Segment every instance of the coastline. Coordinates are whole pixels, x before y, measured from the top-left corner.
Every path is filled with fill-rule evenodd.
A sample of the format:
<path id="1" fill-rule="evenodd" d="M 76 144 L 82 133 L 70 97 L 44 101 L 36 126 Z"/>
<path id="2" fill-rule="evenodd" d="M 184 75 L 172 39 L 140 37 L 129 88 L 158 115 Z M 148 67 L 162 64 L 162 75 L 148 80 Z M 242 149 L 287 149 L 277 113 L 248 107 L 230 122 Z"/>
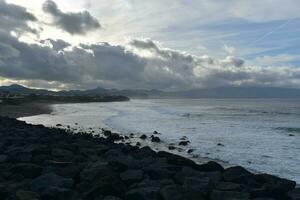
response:
<path id="1" fill-rule="evenodd" d="M 14 105 L 0 104 L 0 116 L 5 117 L 15 118 L 26 117 L 43 114 L 50 114 L 52 111 L 51 104 L 49 103 L 24 103 L 22 104 Z"/>
<path id="2" fill-rule="evenodd" d="M 0 183 L 1 188 L 0 195 L 4 199 L 20 199 L 25 196 L 29 196 L 33 199 L 86 199 L 90 200 L 103 199 L 127 200 L 144 199 L 155 199 L 164 200 L 179 199 L 204 200 L 239 199 L 243 200 L 259 198 L 265 198 L 282 200 L 289 199 L 296 200 L 299 194 L 299 189 L 295 189 L 296 182 L 265 174 L 254 174 L 239 166 L 224 169 L 219 163 L 211 161 L 200 165 L 189 159 L 163 151 L 156 152 L 148 147 L 133 146 L 115 142 L 126 138 L 122 135 L 116 134 L 106 130 L 103 134 L 95 137 L 91 134 L 83 133 L 75 134 L 65 130 L 45 127 L 41 125 L 30 125 L 18 120 L 0 117 L 0 134 L 2 139 L 0 143 L 1 154 L 0 159 Z"/>

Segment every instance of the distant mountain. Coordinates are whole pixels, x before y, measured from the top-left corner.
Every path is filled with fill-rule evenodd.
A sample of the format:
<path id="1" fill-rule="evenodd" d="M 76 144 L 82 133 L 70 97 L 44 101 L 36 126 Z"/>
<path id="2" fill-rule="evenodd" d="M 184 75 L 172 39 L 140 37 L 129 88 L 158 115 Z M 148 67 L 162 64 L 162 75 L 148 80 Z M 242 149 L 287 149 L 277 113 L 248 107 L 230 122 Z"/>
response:
<path id="1" fill-rule="evenodd" d="M 49 95 L 70 96 L 112 96 L 117 95 L 126 96 L 132 98 L 300 98 L 300 90 L 298 89 L 281 88 L 265 87 L 227 87 L 211 88 L 190 90 L 173 92 L 166 92 L 159 90 L 126 90 L 110 89 L 106 89 L 99 87 L 94 89 L 86 90 L 81 90 L 59 91 L 58 92 L 39 89 L 33 89 L 18 85 L 12 85 L 10 86 L 4 86 L 0 87 L 0 93 L 3 92 L 15 93 L 28 95 L 29 94 Z"/>
<path id="2" fill-rule="evenodd" d="M 22 86 L 17 84 L 12 84 L 14 85 L 6 86 L 1 86 L 0 88 L 0 92 L 5 92 L 15 94 L 20 94 L 27 95 L 31 94 L 46 95 L 56 94 L 57 93 L 52 91 L 41 89 L 33 89 Z"/>

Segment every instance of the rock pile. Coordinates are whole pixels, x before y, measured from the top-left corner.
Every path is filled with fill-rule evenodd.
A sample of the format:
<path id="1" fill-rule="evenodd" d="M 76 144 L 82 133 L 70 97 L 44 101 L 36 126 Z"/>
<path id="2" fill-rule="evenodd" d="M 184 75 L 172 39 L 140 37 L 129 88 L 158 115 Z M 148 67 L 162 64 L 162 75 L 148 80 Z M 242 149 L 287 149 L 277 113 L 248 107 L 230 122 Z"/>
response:
<path id="1" fill-rule="evenodd" d="M 215 161 L 200 165 L 186 158 L 166 152 L 156 152 L 147 147 L 140 148 L 123 144 L 116 144 L 112 141 L 116 136 L 108 132 L 105 134 L 112 139 L 96 138 L 88 134 L 73 134 L 63 130 L 46 128 L 42 126 L 34 126 L 12 119 L 0 118 L 0 199 L 7 200 L 113 200 L 123 199 L 128 200 L 230 200 L 236 199 L 241 200 L 253 199 L 260 200 L 299 200 L 300 190 L 295 188 L 295 182 L 266 174 L 254 174 L 241 167 L 233 167 L 225 169 Z"/>

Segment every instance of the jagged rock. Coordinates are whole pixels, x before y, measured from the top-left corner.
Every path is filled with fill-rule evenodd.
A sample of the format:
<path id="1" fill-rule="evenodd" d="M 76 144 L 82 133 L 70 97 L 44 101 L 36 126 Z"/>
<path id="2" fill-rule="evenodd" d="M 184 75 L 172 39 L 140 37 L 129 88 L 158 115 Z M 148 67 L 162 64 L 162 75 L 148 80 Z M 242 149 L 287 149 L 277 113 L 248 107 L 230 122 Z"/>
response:
<path id="1" fill-rule="evenodd" d="M 216 188 L 217 190 L 226 191 L 241 191 L 243 189 L 243 185 L 235 183 L 229 182 L 220 182 L 216 184 Z"/>
<path id="2" fill-rule="evenodd" d="M 128 170 L 120 174 L 120 176 L 121 180 L 125 182 L 126 183 L 131 184 L 135 182 L 141 181 L 143 178 L 144 174 L 142 170 Z"/>
<path id="3" fill-rule="evenodd" d="M 170 185 L 162 188 L 160 191 L 161 198 L 164 200 L 204 200 L 204 198 L 202 196 L 202 192 L 198 190 L 194 190 L 190 188 L 184 188 L 180 186 L 176 185 Z"/>
<path id="4" fill-rule="evenodd" d="M 286 191 L 289 191 L 295 188 L 297 182 L 289 180 L 277 177 L 272 175 L 264 174 L 259 174 L 254 176 L 258 179 L 259 179 L 260 182 L 265 182 L 271 184 L 269 185 L 274 185 L 282 188 Z"/>
<path id="5" fill-rule="evenodd" d="M 189 167 L 183 167 L 182 170 L 178 171 L 175 176 L 175 181 L 179 184 L 183 184 L 187 178 L 195 178 L 200 180 L 206 178 L 208 178 L 211 183 L 213 185 L 220 181 L 222 177 L 221 173 L 216 171 L 217 172 L 200 172 Z"/>
<path id="6" fill-rule="evenodd" d="M 252 174 L 250 172 L 243 168 L 239 166 L 235 166 L 237 167 L 232 167 L 225 169 L 225 171 L 223 173 L 223 177 L 225 181 L 233 181 L 238 178 L 244 175 L 247 175 Z"/>
<path id="7" fill-rule="evenodd" d="M 191 142 L 187 141 L 180 141 L 179 144 L 181 146 L 186 146 Z"/>
<path id="8" fill-rule="evenodd" d="M 57 148 L 53 149 L 51 153 L 54 157 L 63 158 L 69 159 L 74 157 L 74 153 L 71 151 L 64 149 Z"/>
<path id="9" fill-rule="evenodd" d="M 145 187 L 135 188 L 128 191 L 125 196 L 125 200 L 153 200 L 158 199 L 159 195 L 159 189 L 161 188 L 157 187 L 153 186 L 154 187 L 149 186 L 147 187 Z"/>
<path id="10" fill-rule="evenodd" d="M 14 173 L 18 173 L 22 174 L 25 178 L 33 178 L 37 177 L 41 174 L 42 170 L 42 169 L 39 165 L 27 163 L 21 163 L 23 164 L 18 164 L 13 167 L 12 170 Z"/>
<path id="11" fill-rule="evenodd" d="M 188 149 L 187 153 L 190 154 L 195 150 L 192 149 Z"/>
<path id="12" fill-rule="evenodd" d="M 0 154 L 0 163 L 2 163 L 6 162 L 7 158 L 7 156 L 2 154 Z"/>
<path id="13" fill-rule="evenodd" d="M 300 200 L 300 188 L 298 188 L 293 190 L 292 190 L 288 192 L 288 197 L 292 200 Z"/>
<path id="14" fill-rule="evenodd" d="M 177 148 L 171 145 L 167 147 L 169 148 L 167 149 L 171 150 L 175 150 Z"/>
<path id="15" fill-rule="evenodd" d="M 159 137 L 153 136 L 151 139 L 152 142 L 156 142 L 159 143 L 161 141 Z"/>
<path id="16" fill-rule="evenodd" d="M 147 139 L 147 135 L 144 134 L 140 136 L 140 139 L 144 140 Z"/>
<path id="17" fill-rule="evenodd" d="M 54 187 L 70 189 L 72 186 L 74 182 L 73 179 L 69 178 L 65 178 L 57 175 L 54 173 L 48 173 L 34 179 L 31 183 L 31 185 L 30 187 L 32 191 L 40 192 L 49 189 L 50 187 Z"/>
<path id="18" fill-rule="evenodd" d="M 215 190 L 211 193 L 210 198 L 212 200 L 249 200 L 250 198 L 249 194 L 247 193 L 242 192 L 226 191 L 219 191 Z"/>
<path id="19" fill-rule="evenodd" d="M 16 192 L 16 200 L 40 200 L 40 195 L 37 193 L 30 191 L 20 190 Z"/>
<path id="20" fill-rule="evenodd" d="M 205 172 L 216 171 L 218 171 L 223 172 L 224 170 L 224 169 L 221 165 L 216 162 L 212 161 L 209 161 L 209 162 L 197 166 L 197 170 Z"/>

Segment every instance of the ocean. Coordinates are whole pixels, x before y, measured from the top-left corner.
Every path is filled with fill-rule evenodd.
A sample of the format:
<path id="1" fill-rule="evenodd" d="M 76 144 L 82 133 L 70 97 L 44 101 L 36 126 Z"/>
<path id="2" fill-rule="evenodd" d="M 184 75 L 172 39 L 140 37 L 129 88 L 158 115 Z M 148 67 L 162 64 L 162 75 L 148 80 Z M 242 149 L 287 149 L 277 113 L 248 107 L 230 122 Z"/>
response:
<path id="1" fill-rule="evenodd" d="M 177 144 L 184 135 L 191 142 L 187 147 L 181 147 L 183 152 L 193 148 L 193 156 L 205 157 L 210 159 L 219 160 L 230 165 L 240 165 L 255 172 L 268 173 L 300 182 L 300 99 L 154 99 L 152 100 L 132 100 L 128 102 L 98 103 L 72 104 L 59 104 L 53 105 L 54 112 L 50 114 L 21 118 L 19 119 L 34 124 L 43 124 L 51 127 L 59 123 L 65 127 L 69 126 L 80 130 L 99 132 L 101 128 L 108 128 L 126 134 L 133 133 L 138 136 L 142 134 L 152 135 L 153 131 L 158 131 L 165 147 L 171 143 Z"/>

